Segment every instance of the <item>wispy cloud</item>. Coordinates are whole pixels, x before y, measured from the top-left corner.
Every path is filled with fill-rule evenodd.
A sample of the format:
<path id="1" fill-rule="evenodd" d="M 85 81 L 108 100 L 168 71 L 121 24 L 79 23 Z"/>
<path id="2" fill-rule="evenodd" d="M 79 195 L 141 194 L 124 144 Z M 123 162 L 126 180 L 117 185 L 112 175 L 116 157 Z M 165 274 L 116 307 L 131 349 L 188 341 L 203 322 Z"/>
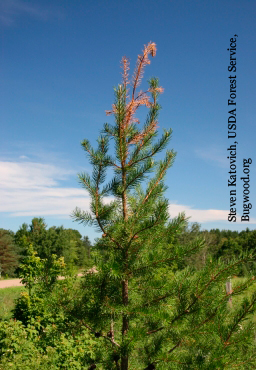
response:
<path id="1" fill-rule="evenodd" d="M 72 166 L 68 162 L 68 160 L 65 152 L 63 152 L 56 150 L 55 146 L 45 143 L 39 141 L 32 143 L 27 141 L 23 141 L 19 140 L 19 141 L 10 142 L 6 148 L 1 148 L 1 155 L 0 160 L 13 163 L 20 162 L 26 163 L 27 162 L 31 162 L 40 164 L 45 163 L 48 165 L 53 165 L 57 168 L 66 168 Z"/>
<path id="2" fill-rule="evenodd" d="M 74 208 L 78 206 L 84 209 L 89 209 L 89 200 L 88 193 L 82 189 L 71 187 L 61 187 L 61 181 L 67 182 L 70 176 L 74 176 L 74 171 L 69 169 L 61 168 L 54 165 L 30 162 L 20 162 L 2 161 L 0 164 L 0 171 L 1 175 L 0 182 L 0 212 L 5 212 L 10 214 L 10 216 L 25 216 L 48 215 L 57 215 L 64 218 L 68 217 Z"/>
<path id="3" fill-rule="evenodd" d="M 0 161 L 0 171 L 1 175 L 0 180 L 0 213 L 7 213 L 10 217 L 29 216 L 55 216 L 59 218 L 69 218 L 69 216 L 76 206 L 80 207 L 81 209 L 89 211 L 90 200 L 89 195 L 83 188 L 67 186 L 69 180 L 75 176 L 76 171 L 68 168 L 62 167 L 52 164 L 46 164 L 24 160 L 23 162 L 11 161 Z M 227 221 L 228 210 L 222 210 L 210 209 L 206 210 L 196 209 L 186 205 L 176 204 L 169 204 L 169 213 L 172 218 L 176 216 L 181 212 L 185 212 L 187 217 L 190 217 L 190 221 L 201 223 L 223 221 Z M 251 219 L 250 223 L 256 223 L 256 219 Z"/>
<path id="4" fill-rule="evenodd" d="M 62 18 L 63 14 L 59 9 L 47 6 L 47 7 L 33 3 L 29 3 L 25 1 L 21 0 L 0 0 L 0 23 L 5 26 L 9 27 L 14 25 L 19 18 L 23 16 L 27 16 L 41 20 L 46 21 L 51 18 Z"/>
<path id="5" fill-rule="evenodd" d="M 66 179 L 68 175 L 73 174 L 73 171 L 60 168 L 53 165 L 30 162 L 0 162 L 0 172 L 1 170 L 0 187 L 2 188 L 17 189 L 32 189 L 30 190 L 51 186 L 57 186 L 57 180 L 62 180 Z"/>
<path id="6" fill-rule="evenodd" d="M 198 149 L 195 150 L 196 155 L 201 158 L 207 161 L 215 164 L 220 167 L 225 168 L 229 167 L 228 166 L 227 155 L 224 149 L 220 149 L 219 147 L 215 146 L 210 146 L 210 147 Z"/>

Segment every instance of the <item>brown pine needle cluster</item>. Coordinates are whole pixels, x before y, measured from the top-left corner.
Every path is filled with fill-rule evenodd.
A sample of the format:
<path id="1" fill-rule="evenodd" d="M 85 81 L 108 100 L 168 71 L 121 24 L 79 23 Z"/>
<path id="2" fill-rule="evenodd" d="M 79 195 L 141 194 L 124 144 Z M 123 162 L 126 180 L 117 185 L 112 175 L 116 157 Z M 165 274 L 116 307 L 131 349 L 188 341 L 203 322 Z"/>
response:
<path id="1" fill-rule="evenodd" d="M 130 124 L 136 123 L 140 123 L 138 119 L 134 116 L 136 112 L 140 106 L 145 106 L 150 109 L 156 102 L 156 98 L 153 98 L 153 102 L 150 101 L 150 97 L 149 93 L 156 97 L 156 94 L 163 93 L 164 89 L 160 87 L 151 88 L 146 91 L 139 91 L 136 96 L 136 91 L 141 82 L 144 72 L 145 66 L 150 64 L 149 54 L 153 57 L 156 55 L 156 44 L 152 42 L 148 43 L 150 44 L 144 46 L 143 54 L 138 55 L 136 66 L 131 81 L 129 79 L 129 62 L 128 58 L 124 56 L 121 61 L 121 67 L 123 71 L 122 76 L 122 80 L 123 84 L 119 85 L 119 89 L 124 89 L 125 105 L 125 112 L 123 121 L 121 125 L 121 129 L 125 130 Z M 157 127 L 157 121 L 153 121 L 149 126 L 145 132 L 143 131 L 141 132 L 128 143 L 131 144 L 137 144 L 142 141 L 144 137 L 150 133 L 155 131 Z M 115 104 L 112 105 L 112 110 L 106 111 L 106 115 L 116 114 L 118 110 Z M 132 96 L 129 102 L 128 90 L 127 86 L 131 83 L 132 89 Z"/>

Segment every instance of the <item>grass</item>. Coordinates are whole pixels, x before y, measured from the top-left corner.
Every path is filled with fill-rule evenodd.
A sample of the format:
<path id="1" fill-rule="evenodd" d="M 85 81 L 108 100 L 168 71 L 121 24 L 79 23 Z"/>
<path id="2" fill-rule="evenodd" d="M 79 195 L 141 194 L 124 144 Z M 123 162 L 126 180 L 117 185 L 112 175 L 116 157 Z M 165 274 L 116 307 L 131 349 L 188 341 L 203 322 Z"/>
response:
<path id="1" fill-rule="evenodd" d="M 245 292 L 242 294 L 237 296 L 233 296 L 232 299 L 232 303 L 233 307 L 236 307 L 237 305 L 241 305 L 244 298 L 250 298 L 255 291 L 256 290 L 255 283 L 254 284 L 247 288 L 246 292 Z M 232 279 L 232 287 L 233 289 L 238 286 L 246 282 L 247 279 L 245 278 L 237 278 L 239 277 Z M 256 314 L 254 314 L 253 320 L 256 325 Z"/>
<path id="2" fill-rule="evenodd" d="M 8 288 L 0 289 L 0 320 L 5 320 L 11 318 L 11 311 L 14 307 L 15 301 L 15 299 L 19 297 L 20 293 L 26 289 L 23 287 L 10 287 Z"/>

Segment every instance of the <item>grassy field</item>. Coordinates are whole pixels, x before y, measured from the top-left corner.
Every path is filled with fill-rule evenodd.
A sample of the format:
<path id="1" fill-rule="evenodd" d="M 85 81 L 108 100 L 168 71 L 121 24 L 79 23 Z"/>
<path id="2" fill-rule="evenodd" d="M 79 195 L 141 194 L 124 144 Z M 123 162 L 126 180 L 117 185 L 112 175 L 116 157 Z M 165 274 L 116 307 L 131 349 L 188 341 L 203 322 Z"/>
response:
<path id="1" fill-rule="evenodd" d="M 245 297 L 246 297 L 250 298 L 252 295 L 256 290 L 256 284 L 254 284 L 247 289 L 246 293 L 236 296 L 235 295 L 232 299 L 232 304 L 234 308 L 238 305 L 241 305 L 242 302 Z M 236 279 L 232 279 L 232 289 L 235 289 L 236 286 L 239 286 L 245 282 L 246 282 L 247 279 L 245 278 L 234 278 Z M 254 322 L 256 325 L 256 314 L 254 314 Z"/>
<path id="2" fill-rule="evenodd" d="M 0 319 L 9 319 L 11 316 L 11 311 L 14 307 L 14 303 L 15 299 L 19 297 L 20 293 L 26 289 L 23 287 L 10 287 L 8 288 L 0 289 Z"/>

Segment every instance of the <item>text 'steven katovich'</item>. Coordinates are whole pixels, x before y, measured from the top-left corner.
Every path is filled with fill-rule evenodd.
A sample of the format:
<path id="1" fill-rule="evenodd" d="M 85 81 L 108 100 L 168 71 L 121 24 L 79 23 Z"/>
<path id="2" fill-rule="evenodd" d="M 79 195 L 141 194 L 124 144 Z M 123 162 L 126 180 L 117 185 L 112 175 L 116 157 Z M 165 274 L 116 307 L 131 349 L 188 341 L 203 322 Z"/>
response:
<path id="1" fill-rule="evenodd" d="M 237 147 L 238 143 L 237 138 L 237 111 L 236 109 L 237 103 L 236 99 L 237 97 L 237 39 L 238 35 L 235 34 L 234 37 L 230 38 L 230 46 L 227 50 L 229 51 L 229 62 L 228 71 L 230 72 L 229 79 L 229 87 L 228 110 L 228 139 L 232 142 L 227 149 L 228 153 L 227 159 L 229 159 L 228 185 L 229 191 L 230 208 L 228 216 L 228 221 L 232 222 L 236 222 L 237 218 L 237 189 L 236 191 L 237 183 Z M 243 159 L 243 176 L 239 179 L 243 181 L 243 210 L 241 218 L 241 222 L 245 221 L 250 222 L 250 211 L 252 207 L 250 200 L 250 166 L 252 163 L 252 158 L 247 159 Z"/>

